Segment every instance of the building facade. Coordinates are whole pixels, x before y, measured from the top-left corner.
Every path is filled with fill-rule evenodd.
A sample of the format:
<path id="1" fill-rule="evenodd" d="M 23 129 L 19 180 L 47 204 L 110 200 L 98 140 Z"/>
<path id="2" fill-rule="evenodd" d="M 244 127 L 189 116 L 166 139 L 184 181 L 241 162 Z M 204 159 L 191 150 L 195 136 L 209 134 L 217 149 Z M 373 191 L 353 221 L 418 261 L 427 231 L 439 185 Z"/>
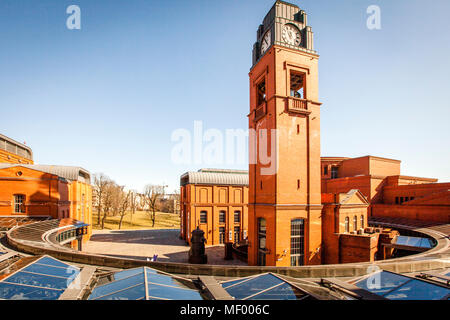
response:
<path id="1" fill-rule="evenodd" d="M 4 135 L 0 134 L 0 163 L 14 163 L 33 164 L 33 154 L 31 148 L 8 137 Z"/>
<path id="2" fill-rule="evenodd" d="M 247 238 L 248 206 L 248 171 L 211 169 L 202 169 L 197 172 L 187 172 L 181 176 L 180 205 L 180 216 L 181 220 L 180 229 L 180 237 L 190 244 L 191 233 L 197 226 L 205 232 L 206 245 L 214 245 L 228 243 L 238 243 Z"/>
<path id="3" fill-rule="evenodd" d="M 22 160 L 10 157 L 8 163 L 0 163 L 0 217 L 46 217 L 58 219 L 74 219 L 89 225 L 83 230 L 86 234 L 83 238 L 83 242 L 88 241 L 92 231 L 91 223 L 92 217 L 92 191 L 90 173 L 81 167 L 26 164 Z M 7 150 L 0 149 L 0 158 L 5 160 L 11 152 Z M 8 143 L 12 144 L 13 140 L 8 137 Z M 31 149 L 27 148 L 30 155 L 32 155 Z M 25 158 L 32 162 L 32 159 Z M 17 142 L 17 147 L 21 146 Z"/>
<path id="4" fill-rule="evenodd" d="M 437 183 L 437 179 L 401 176 L 399 160 L 370 156 L 354 158 L 342 157 L 320 157 L 320 103 L 318 99 L 318 55 L 313 46 L 313 33 L 307 22 L 307 14 L 296 6 L 282 1 L 276 1 L 257 30 L 257 40 L 253 47 L 253 64 L 249 73 L 250 87 L 249 138 L 249 169 L 246 185 L 243 172 L 239 172 L 241 181 L 237 186 L 235 180 L 222 177 L 197 177 L 208 172 L 186 173 L 181 178 L 181 236 L 188 241 L 191 230 L 198 226 L 205 232 L 209 244 L 221 243 L 224 234 L 232 233 L 233 226 L 221 221 L 219 214 L 222 205 L 228 220 L 234 205 L 244 208 L 248 204 L 248 265 L 289 266 L 371 261 L 388 258 L 394 253 L 391 245 L 399 235 L 398 231 L 368 227 L 369 217 L 398 217 L 440 223 L 450 223 L 450 183 Z M 241 203 L 228 204 L 236 187 L 243 193 Z M 220 200 L 219 188 L 225 200 Z"/>
<path id="5" fill-rule="evenodd" d="M 406 176 L 400 174 L 400 167 L 401 161 L 392 159 L 370 156 L 356 158 L 330 157 L 322 157 L 322 193 L 335 193 L 346 192 L 351 189 L 358 189 L 370 202 L 369 215 L 376 217 L 398 217 L 416 220 L 445 223 L 450 223 L 450 183 L 437 183 L 438 179 Z"/>
<path id="6" fill-rule="evenodd" d="M 257 31 L 257 41 L 253 48 L 253 65 L 249 74 L 250 82 L 250 103 L 249 128 L 255 138 L 250 137 L 249 145 L 251 161 L 249 167 L 249 230 L 248 261 L 249 265 L 293 266 L 317 264 L 321 264 L 321 234 L 320 149 L 320 103 L 318 99 L 318 54 L 313 48 L 313 35 L 311 29 L 307 24 L 307 14 L 294 5 L 277 1 L 266 16 Z M 270 156 L 270 163 L 260 156 L 262 154 Z"/>

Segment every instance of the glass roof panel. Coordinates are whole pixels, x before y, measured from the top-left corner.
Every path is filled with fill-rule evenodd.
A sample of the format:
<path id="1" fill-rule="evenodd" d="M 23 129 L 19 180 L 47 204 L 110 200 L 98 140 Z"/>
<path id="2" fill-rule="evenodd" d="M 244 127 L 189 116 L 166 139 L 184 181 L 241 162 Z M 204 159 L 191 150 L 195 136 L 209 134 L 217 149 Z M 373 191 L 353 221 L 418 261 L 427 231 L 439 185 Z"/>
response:
<path id="1" fill-rule="evenodd" d="M 192 300 L 203 299 L 198 291 L 190 289 L 169 275 L 165 275 L 160 273 L 156 270 L 146 267 L 140 268 L 129 269 L 118 272 L 113 275 L 113 282 L 97 286 L 90 295 L 89 300 L 123 299 L 138 300 L 146 298 L 145 287 L 145 282 L 144 269 L 146 273 L 149 299 L 153 300 L 157 299 L 161 300 L 172 299 L 181 299 Z"/>
<path id="2" fill-rule="evenodd" d="M 31 286 L 44 288 L 61 289 L 66 289 L 70 284 L 73 280 L 73 278 L 63 278 L 37 274 L 28 273 L 19 271 L 11 276 L 3 280 L 4 283 L 10 283 L 14 284 L 14 283 Z"/>
<path id="3" fill-rule="evenodd" d="M 138 268 L 142 271 L 140 273 L 133 276 L 116 281 L 99 286 L 95 287 L 90 296 L 89 299 L 94 299 L 102 296 L 109 295 L 122 290 L 135 286 L 139 284 L 143 284 L 145 280 L 144 279 L 143 268 Z"/>
<path id="4" fill-rule="evenodd" d="M 416 237 L 404 236 L 398 236 L 396 240 L 395 244 L 407 246 L 417 247 L 424 248 L 432 248 L 433 244 L 431 240 L 427 238 Z"/>
<path id="5" fill-rule="evenodd" d="M 70 265 L 56 259 L 49 256 L 45 256 L 40 259 L 36 261 L 36 263 L 53 266 L 66 268 Z"/>
<path id="6" fill-rule="evenodd" d="M 376 294 L 382 295 L 386 293 L 404 283 L 410 280 L 410 278 L 384 271 L 374 273 L 374 274 L 355 283 L 358 287 L 369 291 Z"/>
<path id="7" fill-rule="evenodd" d="M 70 278 L 75 278 L 76 275 L 80 272 L 79 269 L 71 266 L 67 266 L 66 268 L 54 267 L 46 265 L 42 265 L 37 263 L 34 263 L 23 269 L 21 272 L 23 271 L 37 273 L 46 275 L 62 277 L 67 278 L 72 277 Z"/>
<path id="8" fill-rule="evenodd" d="M 156 273 L 151 269 L 147 269 L 147 282 L 158 284 L 170 285 L 173 286 L 181 287 L 180 283 L 178 282 L 173 278 L 169 276 Z"/>
<path id="9" fill-rule="evenodd" d="M 33 287 L 16 285 L 12 284 L 4 283 L 0 283 L 0 299 L 21 300 L 28 300 L 26 299 L 35 300 L 54 300 L 58 299 L 63 292 L 63 290 L 54 290 L 37 288 Z"/>
<path id="10" fill-rule="evenodd" d="M 228 288 L 230 286 L 246 280 L 248 280 L 248 278 L 243 278 L 235 280 L 234 280 L 222 282 L 221 284 L 224 289 Z"/>
<path id="11" fill-rule="evenodd" d="M 201 295 L 197 291 L 189 289 L 184 289 L 153 284 L 149 282 L 148 287 L 148 294 L 150 297 L 166 299 L 177 300 L 202 300 Z"/>
<path id="12" fill-rule="evenodd" d="M 109 295 L 103 296 L 95 300 L 134 300 L 145 299 L 145 285 L 142 283 L 128 289 L 116 292 Z"/>
<path id="13" fill-rule="evenodd" d="M 114 281 L 116 281 L 138 274 L 143 273 L 143 268 L 134 268 L 132 269 L 128 269 L 118 272 L 114 273 Z"/>
<path id="14" fill-rule="evenodd" d="M 417 280 L 413 280 L 385 295 L 385 299 L 386 298 L 393 300 L 438 300 L 443 298 L 450 293 L 450 289 L 449 289 L 423 281 Z"/>
<path id="15" fill-rule="evenodd" d="M 262 274 L 264 275 L 257 276 L 246 281 L 242 281 L 238 283 L 233 286 L 228 286 L 225 290 L 232 296 L 240 300 L 260 292 L 261 291 L 282 283 L 285 282 L 271 274 Z"/>
<path id="16" fill-rule="evenodd" d="M 290 284 L 286 282 L 274 288 L 256 295 L 247 300 L 296 300 L 307 296 L 299 290 L 291 286 Z"/>

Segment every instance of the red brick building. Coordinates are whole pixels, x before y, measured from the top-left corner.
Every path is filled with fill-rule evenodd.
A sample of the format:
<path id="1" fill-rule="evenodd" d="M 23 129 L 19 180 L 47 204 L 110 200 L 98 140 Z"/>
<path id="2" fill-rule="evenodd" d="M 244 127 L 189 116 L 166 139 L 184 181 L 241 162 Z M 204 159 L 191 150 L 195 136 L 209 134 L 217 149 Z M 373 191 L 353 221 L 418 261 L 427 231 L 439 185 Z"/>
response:
<path id="1" fill-rule="evenodd" d="M 249 145 L 248 200 L 244 194 L 240 206 L 248 205 L 248 265 L 290 266 L 369 261 L 387 258 L 393 253 L 382 244 L 393 242 L 398 235 L 398 231 L 367 228 L 368 219 L 372 216 L 406 217 L 411 219 L 450 223 L 449 183 L 437 183 L 436 179 L 401 176 L 400 171 L 400 161 L 381 157 L 367 156 L 357 158 L 335 157 L 320 157 L 320 105 L 318 91 L 318 53 L 314 50 L 312 29 L 307 23 L 307 14 L 296 6 L 282 1 L 276 1 L 257 30 L 257 40 L 253 47 L 253 63 L 249 73 L 250 86 Z M 185 187 L 190 184 L 183 181 L 186 176 L 182 176 L 182 197 L 188 199 L 182 209 L 182 223 L 190 228 L 182 227 L 182 235 L 188 238 L 193 226 L 202 225 L 199 221 L 199 211 L 208 214 L 207 208 L 211 208 L 211 224 L 204 224 L 208 236 L 220 227 L 213 199 L 217 199 L 215 188 L 205 191 L 200 204 L 192 205 L 198 198 L 198 187 Z M 221 188 L 227 189 L 226 182 Z M 207 240 L 212 244 L 217 240 Z"/>
<path id="2" fill-rule="evenodd" d="M 197 172 L 188 172 L 182 175 L 180 182 L 181 186 L 180 195 L 180 216 L 181 220 L 180 229 L 180 237 L 190 243 L 191 232 L 197 227 L 203 230 L 207 245 L 213 245 L 222 244 L 228 242 L 238 242 L 247 238 L 248 224 L 248 172 L 240 170 L 201 169 Z"/>
<path id="3" fill-rule="evenodd" d="M 83 232 L 87 235 L 83 237 L 83 242 L 88 241 L 92 231 L 91 223 L 92 215 L 92 188 L 90 182 L 90 173 L 83 168 L 71 166 L 39 165 L 33 163 L 31 148 L 0 134 L 0 218 L 15 218 L 32 217 L 62 219 L 70 219 L 85 223 Z M 76 245 L 75 240 L 72 246 Z"/>

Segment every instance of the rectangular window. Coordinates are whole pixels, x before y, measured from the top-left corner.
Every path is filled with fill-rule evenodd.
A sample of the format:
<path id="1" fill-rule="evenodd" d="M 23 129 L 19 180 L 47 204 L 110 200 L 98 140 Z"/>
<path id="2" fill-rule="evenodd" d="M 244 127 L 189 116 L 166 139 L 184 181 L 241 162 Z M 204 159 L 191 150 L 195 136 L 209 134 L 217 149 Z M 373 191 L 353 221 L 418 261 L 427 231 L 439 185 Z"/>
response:
<path id="1" fill-rule="evenodd" d="M 219 227 L 219 243 L 222 244 L 224 243 L 225 239 L 225 227 Z"/>
<path id="2" fill-rule="evenodd" d="M 226 212 L 224 211 L 220 211 L 219 214 L 219 223 L 225 223 L 226 221 Z"/>
<path id="3" fill-rule="evenodd" d="M 234 239 L 235 243 L 239 243 L 240 241 L 240 227 L 234 227 Z"/>
<path id="4" fill-rule="evenodd" d="M 328 175 L 328 166 L 324 166 L 323 169 L 324 175 Z"/>
<path id="5" fill-rule="evenodd" d="M 304 84 L 304 74 L 301 73 L 291 72 L 290 77 L 290 95 L 295 98 L 301 99 L 305 99 Z"/>
<path id="6" fill-rule="evenodd" d="M 260 266 L 265 266 L 266 264 L 266 220 L 263 218 L 258 218 L 258 251 L 257 264 Z"/>
<path id="7" fill-rule="evenodd" d="M 331 166 L 331 179 L 335 179 L 338 178 L 338 167 L 333 166 L 332 168 Z"/>
<path id="8" fill-rule="evenodd" d="M 291 221 L 291 266 L 299 266 L 303 265 L 304 257 L 304 219 L 296 219 Z"/>
<path id="9" fill-rule="evenodd" d="M 14 212 L 17 213 L 25 213 L 25 195 L 20 195 L 20 194 L 18 195 L 14 195 Z"/>
<path id="10" fill-rule="evenodd" d="M 240 223 L 241 219 L 240 220 L 241 212 L 239 211 L 235 211 L 234 214 L 234 222 L 236 223 Z"/>
<path id="11" fill-rule="evenodd" d="M 265 80 L 262 80 L 257 86 L 257 107 L 266 101 L 266 87 Z"/>
<path id="12" fill-rule="evenodd" d="M 207 223 L 207 212 L 205 211 L 201 211 L 200 214 L 200 223 L 205 224 Z"/>
<path id="13" fill-rule="evenodd" d="M 399 197 L 395 197 L 395 204 L 399 204 Z"/>

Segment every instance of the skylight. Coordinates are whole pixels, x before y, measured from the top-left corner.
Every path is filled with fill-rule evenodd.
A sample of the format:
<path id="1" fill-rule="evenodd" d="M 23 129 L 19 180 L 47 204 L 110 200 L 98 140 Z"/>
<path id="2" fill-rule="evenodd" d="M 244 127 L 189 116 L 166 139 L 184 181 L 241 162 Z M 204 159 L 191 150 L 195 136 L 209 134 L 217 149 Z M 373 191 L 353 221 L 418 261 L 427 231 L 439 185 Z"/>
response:
<path id="1" fill-rule="evenodd" d="M 386 271 L 379 271 L 356 282 L 355 285 L 361 288 L 391 300 L 437 300 L 446 298 L 450 293 L 450 289 L 424 281 L 417 279 L 404 276 Z"/>
<path id="2" fill-rule="evenodd" d="M 174 277 L 163 274 L 153 269 L 146 267 L 129 269 L 120 272 L 114 273 L 108 283 L 99 285 L 91 293 L 89 300 L 201 300 L 202 298 L 198 291 L 190 288 Z"/>
<path id="3" fill-rule="evenodd" d="M 297 300 L 307 298 L 309 296 L 280 278 L 270 273 L 269 273 L 259 275 L 235 280 L 226 281 L 221 283 L 222 287 L 232 296 L 236 299 L 241 300 Z"/>
<path id="4" fill-rule="evenodd" d="M 43 256 L 19 270 L 7 276 L 0 281 L 0 299 L 23 300 L 21 299 L 40 300 L 56 300 L 69 286 L 80 272 L 80 269 L 55 259 L 49 256 Z"/>
<path id="5" fill-rule="evenodd" d="M 430 249 L 434 246 L 432 240 L 431 240 L 427 238 L 416 237 L 404 236 L 398 236 L 395 243 L 396 245 L 400 245 L 414 247 L 425 248 Z"/>

